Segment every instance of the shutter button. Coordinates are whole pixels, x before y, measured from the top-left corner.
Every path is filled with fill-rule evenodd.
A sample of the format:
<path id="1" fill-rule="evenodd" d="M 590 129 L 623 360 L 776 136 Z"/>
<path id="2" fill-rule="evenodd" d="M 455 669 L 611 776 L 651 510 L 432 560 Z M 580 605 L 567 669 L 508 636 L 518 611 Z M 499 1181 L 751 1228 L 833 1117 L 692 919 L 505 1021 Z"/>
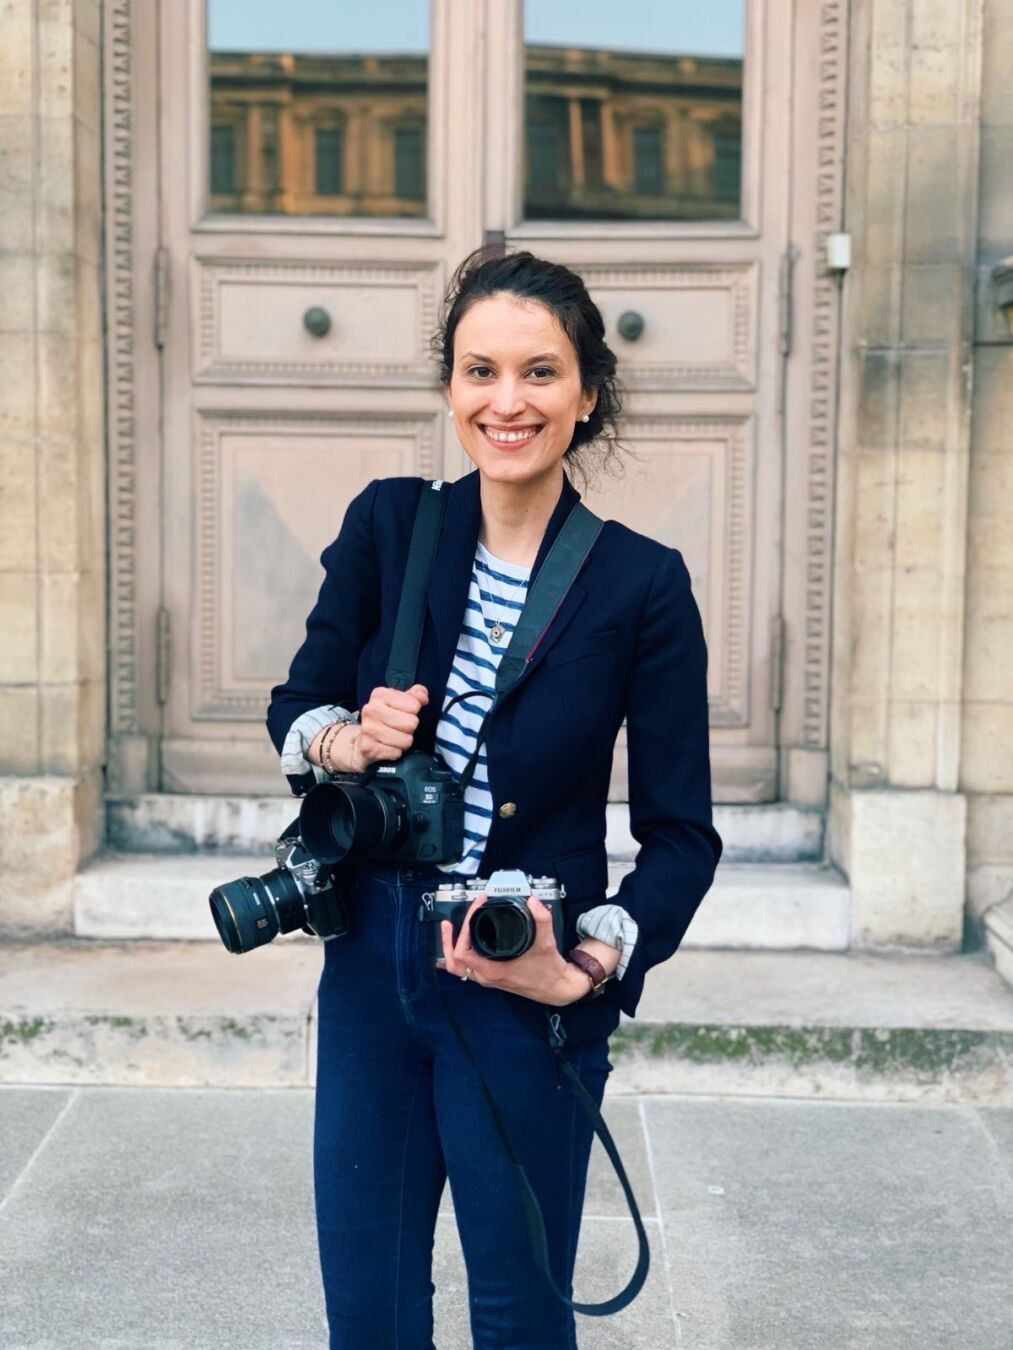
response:
<path id="1" fill-rule="evenodd" d="M 499 807 L 499 816 L 504 819 L 513 817 L 516 812 L 516 803 L 507 801 Z"/>

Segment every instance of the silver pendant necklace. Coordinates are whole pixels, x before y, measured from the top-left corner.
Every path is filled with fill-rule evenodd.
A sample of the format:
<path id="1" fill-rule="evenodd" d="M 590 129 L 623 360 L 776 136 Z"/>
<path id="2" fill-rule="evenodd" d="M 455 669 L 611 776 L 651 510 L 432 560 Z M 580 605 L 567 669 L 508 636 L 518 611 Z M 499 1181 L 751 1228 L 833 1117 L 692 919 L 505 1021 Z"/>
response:
<path id="1" fill-rule="evenodd" d="M 501 643 L 506 635 L 506 630 L 501 620 L 491 618 L 486 611 L 486 603 L 481 593 L 481 582 L 479 588 L 479 601 L 485 626 L 488 630 L 490 639 L 495 644 Z M 515 595 L 519 587 L 524 587 L 527 583 L 521 582 L 514 584 Z M 494 600 L 501 601 L 506 597 L 498 596 Z M 487 578 L 487 583 L 492 590 L 492 582 Z"/>

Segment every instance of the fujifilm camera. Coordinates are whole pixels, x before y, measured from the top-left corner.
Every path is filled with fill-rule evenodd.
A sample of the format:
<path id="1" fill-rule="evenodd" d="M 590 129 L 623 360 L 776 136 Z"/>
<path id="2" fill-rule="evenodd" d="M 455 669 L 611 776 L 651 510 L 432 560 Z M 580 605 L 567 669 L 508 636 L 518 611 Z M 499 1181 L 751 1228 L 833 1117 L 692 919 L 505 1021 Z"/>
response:
<path id="1" fill-rule="evenodd" d="M 511 960 L 525 953 L 534 943 L 536 922 L 527 904 L 528 897 L 534 895 L 551 910 L 556 946 L 562 951 L 564 936 L 564 917 L 561 902 L 565 897 L 565 888 L 552 877 L 533 877 L 520 870 L 502 869 L 493 872 L 489 879 L 474 878 L 467 881 L 443 883 L 423 896 L 418 916 L 425 922 L 451 921 L 455 943 L 467 912 L 478 893 L 485 892 L 487 899 L 471 916 L 469 927 L 472 946 L 480 955 L 496 961 Z"/>
<path id="2" fill-rule="evenodd" d="M 247 952 L 297 928 L 327 940 L 348 932 L 347 894 L 357 866 L 368 859 L 401 862 L 447 863 L 459 858 L 463 849 L 464 790 L 441 760 L 424 753 L 409 753 L 397 762 L 373 764 L 362 774 L 340 774 L 315 786 L 304 796 L 298 819 L 289 826 L 275 845 L 276 868 L 260 877 L 242 877 L 214 889 L 209 898 L 212 915 L 223 944 L 235 955 Z"/>

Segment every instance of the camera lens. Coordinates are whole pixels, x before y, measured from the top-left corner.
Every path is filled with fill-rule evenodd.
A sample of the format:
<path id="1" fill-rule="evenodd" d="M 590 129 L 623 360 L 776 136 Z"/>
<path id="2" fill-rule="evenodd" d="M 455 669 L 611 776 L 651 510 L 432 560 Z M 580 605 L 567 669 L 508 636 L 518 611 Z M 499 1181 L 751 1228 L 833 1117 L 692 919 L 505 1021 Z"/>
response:
<path id="1" fill-rule="evenodd" d="M 476 910 L 471 919 L 471 941 L 476 951 L 491 960 L 509 960 L 521 955 L 532 946 L 535 934 L 535 921 L 525 902 L 521 899 L 497 898 L 486 902 Z"/>
<path id="2" fill-rule="evenodd" d="M 273 940 L 278 934 L 291 932 L 306 922 L 302 896 L 295 881 L 287 869 L 275 869 L 259 877 L 243 877 L 213 889 L 209 898 L 212 915 L 221 940 L 229 952 L 235 954 L 244 953 Z"/>
<path id="3" fill-rule="evenodd" d="M 371 784 L 347 783 L 319 783 L 304 798 L 299 818 L 300 834 L 307 850 L 322 863 L 339 863 L 348 858 L 380 857 L 403 840 L 407 827 L 406 812 L 403 802 L 393 794 Z"/>

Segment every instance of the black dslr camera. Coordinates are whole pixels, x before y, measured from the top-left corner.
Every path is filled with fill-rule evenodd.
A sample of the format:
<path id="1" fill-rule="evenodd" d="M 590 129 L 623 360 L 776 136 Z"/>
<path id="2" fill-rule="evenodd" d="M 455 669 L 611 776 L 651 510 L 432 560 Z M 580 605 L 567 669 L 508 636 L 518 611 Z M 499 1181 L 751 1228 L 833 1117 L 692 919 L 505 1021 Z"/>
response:
<path id="1" fill-rule="evenodd" d="M 419 917 L 423 922 L 438 922 L 449 919 L 452 923 L 455 943 L 468 909 L 478 893 L 485 891 L 487 898 L 471 916 L 469 928 L 472 946 L 480 954 L 492 960 L 507 961 L 524 954 L 534 943 L 536 922 L 527 904 L 527 897 L 534 895 L 551 910 L 556 945 L 562 951 L 564 936 L 564 918 L 560 901 L 565 898 L 565 888 L 551 877 L 532 878 L 521 870 L 501 869 L 493 872 L 489 879 L 473 878 L 464 883 L 452 882 L 440 884 L 434 893 L 425 893 L 420 906 Z"/>
<path id="2" fill-rule="evenodd" d="M 400 862 L 446 863 L 459 858 L 463 850 L 464 790 L 441 761 L 424 753 L 409 753 L 397 762 L 373 764 L 362 774 L 341 774 L 312 788 L 303 800 L 298 819 L 288 827 L 275 846 L 276 868 L 258 878 L 243 877 L 215 888 L 208 899 L 219 935 L 229 951 L 239 955 L 298 928 L 327 940 L 348 932 L 346 894 L 357 864 L 369 859 Z"/>

